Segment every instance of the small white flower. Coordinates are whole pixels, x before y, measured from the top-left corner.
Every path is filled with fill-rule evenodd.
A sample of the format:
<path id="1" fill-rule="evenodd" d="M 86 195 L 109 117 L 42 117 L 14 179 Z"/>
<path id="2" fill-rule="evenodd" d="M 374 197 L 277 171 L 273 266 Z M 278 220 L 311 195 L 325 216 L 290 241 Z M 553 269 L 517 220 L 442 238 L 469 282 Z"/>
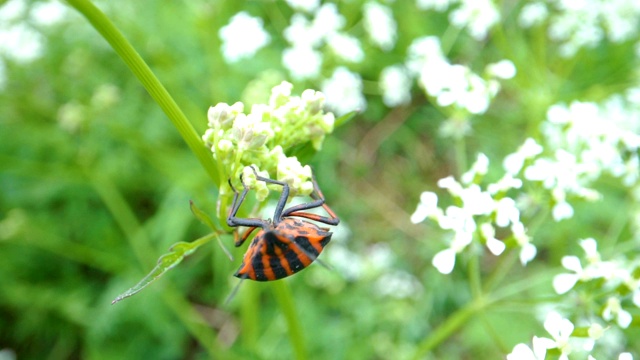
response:
<path id="1" fill-rule="evenodd" d="M 456 254 L 455 250 L 451 249 L 452 248 L 447 248 L 437 253 L 433 258 L 432 263 L 440 273 L 445 274 L 450 274 L 455 266 L 455 260 Z"/>
<path id="2" fill-rule="evenodd" d="M 553 206 L 552 211 L 552 216 L 556 222 L 573 217 L 574 212 L 573 208 L 568 202 L 564 201 L 557 203 Z"/>
<path id="3" fill-rule="evenodd" d="M 487 35 L 490 28 L 500 20 L 500 15 L 495 5 L 489 0 L 462 0 L 460 6 L 453 11 L 451 13 L 449 17 L 451 23 L 459 28 L 467 28 L 471 36 L 478 40 L 483 40 Z"/>
<path id="4" fill-rule="evenodd" d="M 258 50 L 267 45 L 270 41 L 270 35 L 264 30 L 262 19 L 250 16 L 248 13 L 243 11 L 233 16 L 228 24 L 219 30 L 219 35 L 222 40 L 222 52 L 224 57 L 227 61 L 232 63 L 244 58 L 248 58 L 254 55 Z"/>
<path id="5" fill-rule="evenodd" d="M 495 77 L 503 79 L 509 79 L 513 78 L 516 74 L 516 68 L 514 64 L 509 60 L 501 60 L 501 61 L 487 65 L 486 69 L 488 74 Z"/>
<path id="6" fill-rule="evenodd" d="M 495 230 L 491 223 L 484 223 L 480 225 L 480 231 L 482 235 L 486 242 L 487 247 L 491 253 L 497 256 L 503 253 L 506 247 L 506 245 L 501 241 L 495 238 Z"/>
<path id="7" fill-rule="evenodd" d="M 417 0 L 416 5 L 418 9 L 426 10 L 430 10 L 432 9 L 436 11 L 441 12 L 447 9 L 451 4 L 456 2 L 458 0 Z"/>
<path id="8" fill-rule="evenodd" d="M 313 31 L 321 38 L 326 39 L 330 35 L 338 31 L 345 25 L 346 21 L 344 17 L 339 12 L 336 4 L 332 3 L 324 3 L 317 11 L 312 25 Z"/>
<path id="9" fill-rule="evenodd" d="M 611 321 L 615 318 L 618 325 L 622 328 L 626 329 L 631 324 L 632 318 L 631 314 L 627 311 L 622 308 L 621 304 L 619 299 L 615 297 L 610 297 L 607 302 L 602 314 L 603 319 L 607 321 Z"/>
<path id="10" fill-rule="evenodd" d="M 504 169 L 510 174 L 514 175 L 519 173 L 523 166 L 525 161 L 534 157 L 543 152 L 543 148 L 535 140 L 531 138 L 527 138 L 523 144 L 519 148 L 515 153 L 509 155 L 504 159 L 503 164 Z"/>
<path id="11" fill-rule="evenodd" d="M 552 337 L 555 343 L 555 347 L 561 351 L 561 358 L 568 359 L 568 355 L 573 351 L 569 343 L 569 339 L 574 329 L 574 325 L 567 319 L 562 318 L 558 313 L 552 312 L 547 317 L 544 323 L 544 326 L 547 331 Z"/>
<path id="12" fill-rule="evenodd" d="M 518 22 L 522 28 L 527 28 L 541 24 L 548 16 L 548 11 L 545 4 L 541 2 L 535 2 L 524 5 L 519 15 Z"/>
<path id="13" fill-rule="evenodd" d="M 476 160 L 469 170 L 461 176 L 461 182 L 464 184 L 470 184 L 474 181 L 477 176 L 484 176 L 488 172 L 489 160 L 487 156 L 480 152 L 477 156 Z"/>
<path id="14" fill-rule="evenodd" d="M 62 4 L 56 1 L 48 1 L 44 2 L 40 2 L 34 3 L 31 10 L 30 15 L 34 22 L 40 25 L 49 26 L 56 24 L 60 22 L 66 17 L 68 9 Z"/>
<path id="15" fill-rule="evenodd" d="M 360 41 L 356 38 L 342 33 L 335 33 L 328 36 L 327 42 L 329 46 L 337 56 L 346 61 L 354 63 L 360 63 L 364 58 L 364 53 L 361 47 Z"/>
<path id="16" fill-rule="evenodd" d="M 309 13 L 315 11 L 318 7 L 320 4 L 320 0 L 286 0 L 286 1 L 291 8 L 295 10 L 302 11 Z"/>
<path id="17" fill-rule="evenodd" d="M 537 248 L 530 241 L 530 237 L 526 234 L 526 230 L 524 224 L 518 221 L 512 224 L 511 229 L 514 238 L 517 242 L 521 249 L 519 255 L 520 262 L 524 266 L 529 262 L 534 259 L 537 253 Z"/>
<path id="18" fill-rule="evenodd" d="M 322 86 L 322 91 L 326 97 L 326 104 L 331 108 L 339 115 L 355 110 L 363 111 L 366 107 L 366 100 L 362 93 L 362 80 L 358 74 L 351 72 L 344 67 L 338 67 L 334 72 L 330 79 L 323 81 Z"/>
<path id="19" fill-rule="evenodd" d="M 289 71 L 292 77 L 299 80 L 315 78 L 319 75 L 320 69 L 322 62 L 322 57 L 321 53 L 306 45 L 301 45 L 288 48 L 283 51 L 282 60 L 283 64 Z"/>
<path id="20" fill-rule="evenodd" d="M 597 241 L 592 238 L 586 238 L 588 239 L 579 240 L 579 244 L 585 252 L 587 261 L 592 264 L 595 263 L 600 263 L 601 259 L 600 255 L 597 250 Z"/>
<path id="21" fill-rule="evenodd" d="M 553 280 L 553 286 L 555 291 L 559 294 L 563 294 L 567 292 L 572 289 L 579 280 L 590 280 L 583 268 L 578 257 L 574 256 L 564 256 L 562 259 L 562 266 L 569 270 L 574 271 L 574 274 L 560 274 L 555 276 Z"/>
<path id="22" fill-rule="evenodd" d="M 460 197 L 463 192 L 463 189 L 461 184 L 457 182 L 453 176 L 448 176 L 448 177 L 440 179 L 437 183 L 437 184 L 440 188 L 447 189 L 450 194 L 457 197 Z"/>
<path id="23" fill-rule="evenodd" d="M 500 193 L 505 193 L 511 189 L 517 189 L 521 188 L 523 183 L 521 179 L 515 178 L 511 173 L 507 172 L 498 182 L 490 184 L 487 187 L 488 192 L 493 195 Z"/>
<path id="24" fill-rule="evenodd" d="M 501 199 L 496 202 L 495 217 L 495 224 L 501 227 L 506 227 L 510 224 L 514 223 L 519 222 L 520 215 L 520 211 L 516 206 L 516 202 L 512 198 L 506 197 Z"/>
<path id="25" fill-rule="evenodd" d="M 556 347 L 553 340 L 546 338 L 540 338 L 534 335 L 532 342 L 532 348 L 522 343 L 516 345 L 511 353 L 506 356 L 507 360 L 544 360 L 546 356 L 546 350 Z"/>
<path id="26" fill-rule="evenodd" d="M 605 330 L 601 325 L 597 323 L 594 323 L 589 326 L 588 333 L 588 335 L 591 339 L 596 340 L 600 339 L 603 335 L 605 331 Z"/>
<path id="27" fill-rule="evenodd" d="M 437 203 L 438 199 L 437 194 L 430 192 L 423 192 L 420 196 L 420 202 L 417 207 L 416 211 L 411 215 L 411 222 L 415 224 L 419 223 L 425 220 L 427 217 L 434 216 L 434 217 L 442 215 L 442 211 L 437 207 Z"/>
<path id="28" fill-rule="evenodd" d="M 43 51 L 45 39 L 39 32 L 23 23 L 21 23 L 5 28 L 0 28 L 0 55 L 5 55 L 16 61 L 23 63 L 28 63 L 40 57 Z"/>
<path id="29" fill-rule="evenodd" d="M 620 354 L 619 353 L 618 360 L 633 360 L 633 357 L 631 353 L 627 352 L 624 352 Z"/>
<path id="30" fill-rule="evenodd" d="M 364 26 L 372 42 L 383 50 L 388 51 L 392 49 L 395 45 L 397 34 L 397 26 L 390 8 L 379 3 L 370 1 L 365 4 L 363 10 L 363 16 Z"/>
<path id="31" fill-rule="evenodd" d="M 383 101 L 388 107 L 393 107 L 408 103 L 411 101 L 411 79 L 407 71 L 403 66 L 397 65 L 385 67 L 381 72 L 379 85 L 383 95 Z"/>

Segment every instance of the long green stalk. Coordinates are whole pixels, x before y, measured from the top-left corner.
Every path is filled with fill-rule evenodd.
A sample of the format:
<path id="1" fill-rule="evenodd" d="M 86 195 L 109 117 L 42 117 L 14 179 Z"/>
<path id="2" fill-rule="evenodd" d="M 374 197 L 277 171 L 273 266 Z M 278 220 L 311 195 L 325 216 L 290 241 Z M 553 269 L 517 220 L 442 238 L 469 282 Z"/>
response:
<path id="1" fill-rule="evenodd" d="M 104 13 L 88 0 L 67 0 L 68 3 L 84 16 L 112 47 L 142 84 L 151 96 L 158 104 L 174 125 L 191 150 L 196 156 L 217 187 L 220 183 L 212 156 L 191 124 L 168 92 L 156 77 L 142 58 L 124 36 L 115 26 Z"/>

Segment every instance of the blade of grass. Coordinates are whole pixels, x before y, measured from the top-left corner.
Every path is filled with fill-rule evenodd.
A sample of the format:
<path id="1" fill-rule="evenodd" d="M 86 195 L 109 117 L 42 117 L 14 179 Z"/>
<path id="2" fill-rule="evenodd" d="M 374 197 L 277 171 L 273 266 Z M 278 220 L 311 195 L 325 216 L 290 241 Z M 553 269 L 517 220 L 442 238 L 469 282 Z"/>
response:
<path id="1" fill-rule="evenodd" d="M 288 332 L 295 356 L 296 359 L 303 360 L 308 358 L 300 322 L 298 318 L 290 289 L 286 281 L 273 281 L 273 289 L 276 300 L 277 300 L 283 314 L 284 314 L 288 329 Z"/>
<path id="2" fill-rule="evenodd" d="M 215 184 L 220 186 L 219 175 L 210 152 L 204 145 L 202 140 L 177 104 L 141 57 L 120 31 L 114 25 L 104 13 L 88 0 L 66 0 L 69 4 L 82 14 L 112 47 L 142 84 L 151 96 L 158 104 L 174 125 L 191 150 L 196 156 Z"/>

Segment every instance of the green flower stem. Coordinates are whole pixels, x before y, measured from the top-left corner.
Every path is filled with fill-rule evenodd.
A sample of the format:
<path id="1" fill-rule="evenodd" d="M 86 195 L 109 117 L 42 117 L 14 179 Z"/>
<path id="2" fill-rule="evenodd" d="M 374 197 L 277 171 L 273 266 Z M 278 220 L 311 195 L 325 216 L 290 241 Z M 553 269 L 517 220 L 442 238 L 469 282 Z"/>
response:
<path id="1" fill-rule="evenodd" d="M 488 305 L 486 300 L 483 296 L 474 300 L 466 306 L 450 316 L 433 332 L 420 343 L 413 357 L 415 360 L 423 359 L 426 354 L 452 335 L 456 330 L 468 322 L 469 319 L 479 311 L 483 309 Z"/>
<path id="2" fill-rule="evenodd" d="M 458 178 L 467 171 L 466 145 L 464 137 L 459 138 L 455 139 L 454 147 L 456 163 L 457 176 Z"/>
<path id="3" fill-rule="evenodd" d="M 151 96 L 158 104 L 174 125 L 191 150 L 196 156 L 215 184 L 220 185 L 219 177 L 211 153 L 204 145 L 202 140 L 184 114 L 164 87 L 155 76 L 149 67 L 133 47 L 103 12 L 88 0 L 67 0 L 68 3 L 84 16 L 112 47 L 142 84 Z"/>
<path id="4" fill-rule="evenodd" d="M 296 359 L 301 360 L 309 359 L 308 358 L 302 330 L 295 308 L 292 295 L 290 289 L 285 281 L 275 281 L 272 288 L 273 288 L 275 296 L 285 317 L 288 327 L 288 332 L 295 356 Z"/>

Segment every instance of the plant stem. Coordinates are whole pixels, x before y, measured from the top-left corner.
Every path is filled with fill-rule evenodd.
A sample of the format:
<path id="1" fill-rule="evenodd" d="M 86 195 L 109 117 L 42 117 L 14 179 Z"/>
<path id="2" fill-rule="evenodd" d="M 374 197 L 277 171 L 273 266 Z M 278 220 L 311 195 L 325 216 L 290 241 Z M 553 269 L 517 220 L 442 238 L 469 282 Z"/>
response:
<path id="1" fill-rule="evenodd" d="M 142 58 L 119 30 L 115 26 L 104 13 L 88 0 L 67 0 L 68 3 L 84 16 L 112 47 L 142 84 L 151 96 L 158 104 L 174 125 L 191 150 L 196 156 L 216 186 L 220 185 L 219 176 L 216 171 L 215 164 L 210 153 L 197 133 L 182 111 Z"/>
<path id="2" fill-rule="evenodd" d="M 292 295 L 287 283 L 284 281 L 276 281 L 272 283 L 275 296 L 285 317 L 288 327 L 288 332 L 295 356 L 296 359 L 300 360 L 304 360 L 308 358 L 305 344 L 300 323 L 296 313 Z"/>

